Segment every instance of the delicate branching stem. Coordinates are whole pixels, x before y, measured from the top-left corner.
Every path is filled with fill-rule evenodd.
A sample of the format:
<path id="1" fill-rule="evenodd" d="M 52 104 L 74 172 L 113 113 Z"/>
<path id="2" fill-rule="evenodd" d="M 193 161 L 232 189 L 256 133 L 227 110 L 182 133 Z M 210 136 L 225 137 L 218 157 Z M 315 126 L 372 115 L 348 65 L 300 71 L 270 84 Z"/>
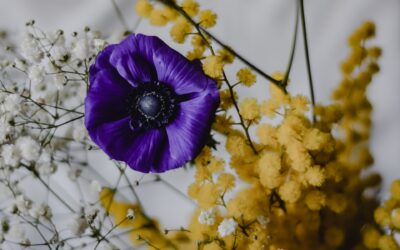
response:
<path id="1" fill-rule="evenodd" d="M 29 166 L 24 164 L 25 165 L 21 165 L 24 167 L 28 170 L 32 172 L 34 175 L 49 191 L 50 192 L 70 211 L 75 213 L 75 210 L 65 201 L 59 195 L 40 177 L 36 171 Z"/>
<path id="2" fill-rule="evenodd" d="M 187 196 L 181 191 L 170 183 L 168 182 L 160 176 L 158 174 L 156 180 L 156 181 L 160 181 L 161 182 L 175 192 L 180 195 L 187 200 L 193 204 L 195 204 L 195 202 Z"/>
<path id="3" fill-rule="evenodd" d="M 228 87 L 232 101 L 233 104 L 235 109 L 236 110 L 240 120 L 240 124 L 242 127 L 245 133 L 248 140 L 250 146 L 254 154 L 258 154 L 258 152 L 252 140 L 251 139 L 249 132 L 249 127 L 245 125 L 245 122 L 241 114 L 240 115 L 240 110 L 236 99 L 234 95 L 233 88 L 233 87 L 229 82 L 225 73 L 226 72 L 223 72 L 223 76 L 226 83 Z"/>
<path id="4" fill-rule="evenodd" d="M 128 220 L 128 217 L 125 217 L 125 218 L 115 225 L 105 234 L 99 239 L 95 247 L 93 248 L 96 249 L 97 249 L 97 248 L 102 241 L 105 240 L 108 235 L 114 230 L 126 221 Z"/>
<path id="5" fill-rule="evenodd" d="M 307 70 L 309 81 L 311 99 L 312 105 L 314 109 L 315 104 L 315 100 L 313 82 L 311 70 L 311 65 L 309 53 L 308 42 L 306 26 L 305 14 L 304 7 L 304 0 L 300 0 L 300 4 L 301 20 L 303 35 L 304 44 L 306 60 Z M 313 122 L 317 121 L 313 110 Z"/>

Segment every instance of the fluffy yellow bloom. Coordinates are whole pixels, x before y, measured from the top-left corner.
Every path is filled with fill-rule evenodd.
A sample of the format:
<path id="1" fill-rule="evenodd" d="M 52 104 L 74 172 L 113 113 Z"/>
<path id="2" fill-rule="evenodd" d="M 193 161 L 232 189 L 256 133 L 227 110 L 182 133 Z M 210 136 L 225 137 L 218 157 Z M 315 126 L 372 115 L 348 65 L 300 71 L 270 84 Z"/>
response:
<path id="1" fill-rule="evenodd" d="M 162 9 L 163 11 L 163 15 L 170 21 L 171 21 L 175 20 L 178 16 L 179 15 L 174 9 L 167 6 L 166 6 Z"/>
<path id="2" fill-rule="evenodd" d="M 269 146 L 273 148 L 277 148 L 279 145 L 279 144 L 276 137 L 277 129 L 271 125 L 266 123 L 264 124 L 262 124 L 257 127 L 256 134 L 258 138 L 260 141 L 260 143 L 266 146 Z"/>
<path id="3" fill-rule="evenodd" d="M 220 172 L 224 169 L 224 165 L 225 163 L 223 159 L 215 157 L 212 157 L 210 161 L 209 160 L 208 169 L 213 173 Z"/>
<path id="4" fill-rule="evenodd" d="M 212 155 L 211 149 L 209 147 L 205 146 L 200 153 L 195 159 L 195 165 L 198 166 L 208 166 L 213 156 Z"/>
<path id="5" fill-rule="evenodd" d="M 212 127 L 214 130 L 219 132 L 223 134 L 228 134 L 231 132 L 232 128 L 231 123 L 233 122 L 230 116 L 226 115 L 217 115 L 213 124 Z"/>
<path id="6" fill-rule="evenodd" d="M 281 159 L 280 155 L 276 152 L 265 152 L 260 158 L 257 165 L 261 184 L 265 187 L 271 189 L 275 188 L 281 185 L 282 181 L 282 177 L 280 173 L 281 167 Z"/>
<path id="7" fill-rule="evenodd" d="M 378 246 L 378 242 L 380 238 L 380 234 L 378 230 L 371 226 L 366 226 L 362 232 L 363 244 L 369 249 L 376 249 Z"/>
<path id="8" fill-rule="evenodd" d="M 235 156 L 243 157 L 247 157 L 253 154 L 251 149 L 249 145 L 247 143 L 243 136 L 236 134 L 230 134 L 227 139 L 226 146 L 227 149 L 229 153 Z"/>
<path id="9" fill-rule="evenodd" d="M 306 96 L 300 95 L 298 95 L 291 98 L 290 99 L 290 103 L 291 107 L 295 113 L 300 115 L 305 113 L 305 112 L 309 110 L 310 101 L 309 100 Z"/>
<path id="10" fill-rule="evenodd" d="M 183 43 L 188 34 L 192 31 L 193 28 L 191 24 L 183 17 L 177 17 L 170 31 L 170 34 L 173 40 L 178 43 Z"/>
<path id="11" fill-rule="evenodd" d="M 210 42 L 208 38 L 204 39 L 203 38 L 202 36 L 198 35 L 193 35 L 191 41 L 192 46 L 195 48 L 201 49 L 204 50 L 208 47 L 209 43 Z"/>
<path id="12" fill-rule="evenodd" d="M 325 242 L 330 246 L 336 248 L 342 245 L 342 244 L 344 240 L 344 235 L 345 237 L 343 230 L 339 229 L 341 228 L 333 227 L 331 227 L 327 229 L 325 233 Z"/>
<path id="13" fill-rule="evenodd" d="M 322 169 L 318 166 L 315 166 L 308 168 L 305 174 L 306 181 L 307 181 L 309 185 L 319 187 L 324 183 L 325 179 L 324 169 Z"/>
<path id="14" fill-rule="evenodd" d="M 394 236 L 388 235 L 384 235 L 382 236 L 381 236 L 378 242 L 378 246 L 380 250 L 399 250 L 400 248 L 396 241 L 393 237 Z"/>
<path id="15" fill-rule="evenodd" d="M 190 60 L 200 59 L 204 57 L 203 56 L 205 49 L 201 48 L 195 48 L 192 50 L 187 52 L 187 53 L 186 57 Z"/>
<path id="16" fill-rule="evenodd" d="M 204 10 L 199 13 L 199 17 L 200 25 L 205 28 L 210 28 L 214 26 L 215 26 L 216 22 L 217 16 L 213 11 L 209 10 Z"/>
<path id="17" fill-rule="evenodd" d="M 139 0 L 136 2 L 135 9 L 137 14 L 142 17 L 146 17 L 150 16 L 151 11 L 152 13 L 153 8 L 152 4 L 147 0 Z"/>
<path id="18" fill-rule="evenodd" d="M 258 216 L 264 212 L 268 205 L 266 200 L 261 200 L 266 194 L 260 186 L 253 186 L 255 187 L 245 189 L 238 192 L 234 199 L 230 200 L 227 205 L 228 215 L 234 217 L 241 218 L 245 221 L 253 221 L 257 219 Z"/>
<path id="19" fill-rule="evenodd" d="M 334 212 L 338 214 L 344 212 L 348 205 L 348 202 L 344 194 L 334 194 L 329 197 L 328 198 L 327 202 L 327 206 Z"/>
<path id="20" fill-rule="evenodd" d="M 253 98 L 246 98 L 240 105 L 240 113 L 244 119 L 251 121 L 253 121 L 259 118 L 260 112 L 260 108 L 257 102 L 257 99 Z"/>
<path id="21" fill-rule="evenodd" d="M 279 194 L 282 200 L 289 203 L 293 203 L 297 201 L 300 198 L 301 194 L 301 187 L 299 183 L 295 181 L 291 180 L 290 180 L 286 182 L 279 188 Z"/>
<path id="22" fill-rule="evenodd" d="M 278 133 L 278 139 L 281 144 L 285 145 L 289 145 L 293 143 L 295 140 L 295 142 L 299 142 L 304 134 L 310 126 L 310 122 L 303 116 L 289 115 L 287 115 L 279 128 Z"/>
<path id="23" fill-rule="evenodd" d="M 333 150 L 333 144 L 329 145 L 331 141 L 331 137 L 329 133 L 325 133 L 315 128 L 311 128 L 306 131 L 304 136 L 303 143 L 305 147 L 309 150 L 315 150 L 313 151 L 321 150 L 327 147 L 331 147 L 330 151 Z"/>
<path id="24" fill-rule="evenodd" d="M 367 52 L 369 57 L 376 59 L 380 57 L 382 53 L 382 49 L 380 47 L 374 46 L 370 48 L 369 48 Z"/>
<path id="25" fill-rule="evenodd" d="M 198 199 L 199 206 L 206 209 L 207 208 L 213 207 L 217 202 L 218 198 L 219 200 L 220 193 L 218 189 L 218 186 L 212 183 L 203 183 L 205 184 L 201 186 L 200 191 L 198 194 L 197 201 Z"/>
<path id="26" fill-rule="evenodd" d="M 244 85 L 248 87 L 252 86 L 256 81 L 256 75 L 252 73 L 252 71 L 248 68 L 243 68 L 239 70 L 236 75 L 239 82 L 240 82 Z"/>
<path id="27" fill-rule="evenodd" d="M 160 9 L 153 9 L 150 14 L 149 19 L 151 24 L 155 26 L 162 26 L 166 25 L 169 20 L 168 19 L 166 15 L 165 17 L 164 10 Z"/>
<path id="28" fill-rule="evenodd" d="M 393 181 L 390 188 L 391 196 L 395 199 L 399 201 L 400 201 L 400 179 Z"/>
<path id="29" fill-rule="evenodd" d="M 311 157 L 306 149 L 301 143 L 294 141 L 291 143 L 289 142 L 286 147 L 287 147 L 287 151 L 289 158 L 291 161 L 291 167 L 296 171 L 301 173 L 305 171 L 309 168 L 311 167 L 312 161 Z"/>
<path id="30" fill-rule="evenodd" d="M 336 105 L 335 104 L 326 106 L 323 107 L 319 105 L 316 105 L 314 109 L 315 114 L 318 115 L 323 122 L 329 123 L 329 124 L 338 122 L 343 116 L 343 113 L 339 105 Z"/>
<path id="31" fill-rule="evenodd" d="M 227 110 L 233 106 L 233 102 L 230 90 L 229 89 L 225 89 L 225 90 L 220 91 L 220 105 L 222 109 Z M 237 99 L 238 97 L 237 92 L 233 90 L 234 96 L 233 98 Z"/>
<path id="32" fill-rule="evenodd" d="M 284 91 L 274 83 L 270 83 L 269 86 L 270 95 L 272 100 L 276 102 L 280 105 L 286 104 L 288 101 L 288 95 L 284 93 Z M 272 75 L 273 78 L 277 80 L 283 80 L 284 78 L 284 74 L 281 72 L 274 72 Z"/>
<path id="33" fill-rule="evenodd" d="M 218 56 L 224 64 L 230 64 L 234 61 L 235 57 L 233 54 L 226 49 L 224 48 L 223 48 L 219 50 L 218 49 L 217 54 Z"/>
<path id="34" fill-rule="evenodd" d="M 262 113 L 263 114 L 268 117 L 270 118 L 274 118 L 277 114 L 277 112 L 276 110 L 280 107 L 278 103 L 272 100 L 266 100 L 268 101 L 263 101 L 261 104 L 260 109 Z"/>
<path id="35" fill-rule="evenodd" d="M 198 14 L 199 10 L 199 5 L 196 1 L 192 0 L 184 0 L 181 5 L 183 9 L 188 15 L 193 17 L 194 16 Z"/>
<path id="36" fill-rule="evenodd" d="M 326 196 L 323 192 L 316 190 L 312 190 L 314 191 L 311 191 L 306 195 L 305 202 L 308 208 L 311 210 L 317 211 L 324 207 L 326 203 Z"/>
<path id="37" fill-rule="evenodd" d="M 224 65 L 220 58 L 217 56 L 210 56 L 206 58 L 203 63 L 203 69 L 206 74 L 213 78 L 218 78 L 222 76 L 222 73 Z"/>
<path id="38" fill-rule="evenodd" d="M 391 212 L 391 223 L 396 229 L 400 230 L 400 207 L 395 209 Z"/>
<path id="39" fill-rule="evenodd" d="M 391 222 L 390 217 L 390 212 L 386 210 L 386 209 L 382 207 L 378 207 L 374 212 L 374 218 L 376 222 L 377 223 L 382 226 L 386 226 L 390 225 Z"/>
<path id="40" fill-rule="evenodd" d="M 222 190 L 224 192 L 228 191 L 234 187 L 235 185 L 235 178 L 232 174 L 224 173 L 218 177 L 217 184 Z"/>

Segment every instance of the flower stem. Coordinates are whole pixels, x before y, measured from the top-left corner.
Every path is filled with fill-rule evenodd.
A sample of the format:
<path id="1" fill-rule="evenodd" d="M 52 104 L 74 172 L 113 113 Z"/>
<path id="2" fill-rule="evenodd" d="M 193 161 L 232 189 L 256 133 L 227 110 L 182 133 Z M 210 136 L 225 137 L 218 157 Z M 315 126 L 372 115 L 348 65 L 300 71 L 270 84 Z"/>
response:
<path id="1" fill-rule="evenodd" d="M 128 31 L 129 31 L 129 28 L 125 19 L 123 16 L 123 15 L 115 0 L 111 0 L 113 7 L 117 15 L 117 16 L 125 30 Z"/>
<path id="2" fill-rule="evenodd" d="M 290 73 L 294 58 L 295 50 L 296 50 L 297 38 L 298 29 L 299 11 L 299 6 L 297 1 L 296 8 L 295 23 L 293 36 L 291 48 L 290 55 L 285 75 L 284 79 L 282 83 L 286 88 L 289 79 Z"/>
<path id="3" fill-rule="evenodd" d="M 307 34 L 305 17 L 304 4 L 304 0 L 300 0 L 300 4 L 301 20 L 303 35 L 305 52 L 306 60 L 307 70 L 309 81 L 311 99 L 312 105 L 314 109 L 315 104 L 315 100 L 313 82 L 311 70 L 311 66 L 309 52 Z M 317 121 L 313 110 L 313 122 Z"/>

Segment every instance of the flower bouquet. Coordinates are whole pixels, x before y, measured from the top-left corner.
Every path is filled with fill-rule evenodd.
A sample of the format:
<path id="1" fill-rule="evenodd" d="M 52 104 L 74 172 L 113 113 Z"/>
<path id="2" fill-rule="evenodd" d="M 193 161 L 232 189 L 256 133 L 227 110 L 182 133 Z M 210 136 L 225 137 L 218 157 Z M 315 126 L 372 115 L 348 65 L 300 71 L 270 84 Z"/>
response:
<path id="1" fill-rule="evenodd" d="M 152 34 L 142 34 L 131 29 L 115 37 L 88 28 L 68 36 L 61 30 L 54 32 L 43 31 L 34 21 L 28 21 L 23 37 L 16 41 L 4 32 L 0 34 L 0 162 L 1 211 L 0 249 L 264 249 L 271 250 L 312 249 L 399 250 L 400 214 L 400 179 L 393 181 L 385 200 L 378 196 L 382 178 L 377 169 L 369 169 L 374 162 L 369 146 L 371 136 L 373 103 L 368 99 L 368 88 L 379 71 L 380 47 L 375 44 L 376 27 L 372 21 L 364 21 L 348 38 L 348 54 L 340 64 L 341 79 L 332 92 L 331 99 L 318 102 L 315 95 L 304 1 L 295 1 L 292 42 L 286 68 L 272 73 L 262 69 L 212 31 L 217 22 L 217 15 L 213 10 L 201 7 L 195 0 L 138 0 L 135 4 L 136 15 L 153 26 L 166 26 L 175 44 L 169 43 Z M 297 83 L 290 80 L 296 52 L 303 45 L 304 63 L 309 86 L 298 94 L 290 90 Z M 162 223 L 156 211 L 163 212 L 174 218 L 184 213 L 178 200 L 183 200 L 190 206 L 190 215 L 183 224 L 167 225 Z M 116 2 L 112 1 L 121 22 L 127 24 Z M 160 189 L 174 194 L 174 198 L 167 198 L 157 193 Z M 265 89 L 263 93 L 251 93 L 258 85 Z M 180 188 L 173 183 L 179 180 L 187 181 Z M 181 46 L 190 47 L 185 54 Z"/>

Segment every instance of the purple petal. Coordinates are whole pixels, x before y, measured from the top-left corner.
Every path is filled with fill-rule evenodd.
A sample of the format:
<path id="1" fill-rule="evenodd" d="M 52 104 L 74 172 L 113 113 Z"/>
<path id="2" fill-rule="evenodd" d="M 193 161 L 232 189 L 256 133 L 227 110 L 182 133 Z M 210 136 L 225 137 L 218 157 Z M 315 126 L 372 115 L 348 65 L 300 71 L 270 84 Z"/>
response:
<path id="1" fill-rule="evenodd" d="M 159 48 L 168 46 L 158 38 L 153 36 L 146 36 L 139 34 L 132 34 L 123 40 L 113 51 L 110 58 L 111 62 L 120 74 L 131 84 L 135 86 L 140 83 L 152 81 L 157 81 L 157 75 L 154 66 L 153 59 L 153 55 Z"/>
<path id="2" fill-rule="evenodd" d="M 215 84 L 209 84 L 205 91 L 201 93 L 194 98 L 185 102 L 180 103 L 180 111 L 174 122 L 167 126 L 168 143 L 167 150 L 162 157 L 163 158 L 160 162 L 164 163 L 160 168 L 165 170 L 176 168 L 181 166 L 188 161 L 196 157 L 203 147 L 208 139 L 209 133 L 214 116 L 214 112 L 219 103 L 218 91 Z"/>
<path id="3" fill-rule="evenodd" d="M 126 106 L 126 100 L 129 94 L 132 90 L 132 87 L 122 78 L 119 75 L 113 68 L 109 69 L 105 69 L 98 71 L 95 75 L 91 74 L 90 77 L 90 84 L 88 93 L 85 102 L 85 124 L 88 130 L 91 128 L 103 123 L 118 120 L 129 115 Z"/>
<path id="4" fill-rule="evenodd" d="M 144 173 L 153 172 L 160 172 L 157 163 L 157 156 L 162 149 L 165 142 L 166 133 L 165 133 L 164 129 L 151 129 L 140 133 L 136 133 L 131 130 L 129 125 L 130 117 L 127 117 L 120 120 L 102 124 L 98 127 L 89 131 L 91 138 L 103 151 L 113 159 L 126 162 L 131 168 Z"/>
<path id="5" fill-rule="evenodd" d="M 143 173 L 154 172 L 158 173 L 166 171 L 159 168 L 159 155 L 163 152 L 166 139 L 166 133 L 164 129 L 151 129 L 137 135 L 137 136 L 130 146 L 125 157 L 124 161 L 132 168 Z"/>
<path id="6" fill-rule="evenodd" d="M 110 45 L 105 48 L 98 54 L 96 58 L 96 62 L 90 67 L 90 75 L 92 76 L 96 74 L 97 74 L 97 72 L 105 68 L 110 68 L 112 67 L 110 63 L 110 56 L 116 45 Z"/>
<path id="7" fill-rule="evenodd" d="M 186 58 L 171 48 L 167 47 L 161 47 L 154 56 L 154 65 L 155 65 L 159 81 L 171 85 L 174 89 L 177 94 L 181 95 L 191 93 L 204 91 L 207 86 L 210 79 L 204 74 L 200 64 L 196 61 L 191 61 Z"/>

